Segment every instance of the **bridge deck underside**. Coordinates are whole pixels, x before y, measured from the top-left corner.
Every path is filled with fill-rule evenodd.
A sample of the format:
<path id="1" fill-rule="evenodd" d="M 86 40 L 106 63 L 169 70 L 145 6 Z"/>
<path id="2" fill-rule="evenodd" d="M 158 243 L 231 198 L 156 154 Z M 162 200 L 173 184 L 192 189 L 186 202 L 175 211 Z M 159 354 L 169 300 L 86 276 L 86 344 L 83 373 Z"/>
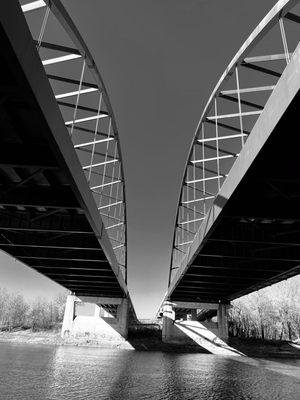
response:
<path id="1" fill-rule="evenodd" d="M 297 133 L 300 96 L 298 92 L 253 163 L 232 195 L 228 200 L 210 232 L 204 239 L 200 251 L 170 296 L 171 300 L 202 301 L 223 301 L 230 300 L 286 278 L 300 273 L 300 170 L 299 166 L 300 138 Z"/>
<path id="2" fill-rule="evenodd" d="M 87 218 L 83 205 L 79 203 L 78 197 L 71 183 L 70 173 L 62 163 L 48 126 L 39 107 L 6 35 L 0 26 L 1 59 L 0 68 L 0 239 L 0 248 L 9 254 L 78 295 L 93 296 L 107 296 L 122 297 L 123 293 L 116 277 Z M 70 151 L 74 151 L 71 146 Z"/>

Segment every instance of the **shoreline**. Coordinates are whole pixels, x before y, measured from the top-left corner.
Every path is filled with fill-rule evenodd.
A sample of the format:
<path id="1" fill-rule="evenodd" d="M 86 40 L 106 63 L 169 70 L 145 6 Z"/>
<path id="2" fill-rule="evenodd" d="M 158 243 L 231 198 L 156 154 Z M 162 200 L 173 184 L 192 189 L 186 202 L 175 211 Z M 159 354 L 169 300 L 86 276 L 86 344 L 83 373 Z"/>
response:
<path id="1" fill-rule="evenodd" d="M 104 337 L 97 340 L 84 337 L 62 339 L 60 336 L 60 330 L 38 331 L 35 332 L 29 329 L 25 330 L 17 330 L 10 332 L 4 331 L 0 332 L 0 343 L 32 344 L 58 346 L 69 346 L 92 347 L 107 349 L 114 349 L 127 350 L 132 349 L 138 351 L 157 351 L 183 353 L 208 353 L 198 346 L 176 345 L 170 345 L 162 342 L 158 336 L 134 337 L 132 335 L 126 340 L 115 340 L 111 338 Z M 244 339 L 231 337 L 228 344 L 250 357 L 259 358 L 283 358 L 300 359 L 300 350 L 295 348 L 285 341 L 281 342 L 256 339 Z"/>

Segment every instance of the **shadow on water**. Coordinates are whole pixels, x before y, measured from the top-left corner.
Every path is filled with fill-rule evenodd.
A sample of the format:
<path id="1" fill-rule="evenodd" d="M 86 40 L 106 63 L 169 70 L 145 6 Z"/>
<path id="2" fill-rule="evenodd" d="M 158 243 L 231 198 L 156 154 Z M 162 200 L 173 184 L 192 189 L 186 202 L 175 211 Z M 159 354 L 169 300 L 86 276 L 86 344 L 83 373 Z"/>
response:
<path id="1" fill-rule="evenodd" d="M 201 347 L 192 340 L 191 338 L 187 337 L 184 343 L 166 343 L 162 341 L 162 331 L 157 329 L 158 330 L 148 329 L 144 329 L 138 332 L 134 330 L 129 329 L 127 340 L 132 347 L 134 349 L 138 351 L 159 351 L 166 352 L 189 353 L 209 353 L 207 350 Z"/>
<path id="2" fill-rule="evenodd" d="M 217 400 L 224 399 L 228 400 L 259 399 L 281 400 L 286 399 L 294 400 L 298 399 L 299 393 L 295 379 L 291 376 L 285 376 L 278 372 L 269 370 L 267 365 L 257 364 L 253 362 L 240 364 L 236 358 L 221 357 L 207 354 L 176 354 L 157 352 L 142 353 L 132 352 L 132 356 L 127 359 L 116 377 L 110 390 L 108 399 L 150 399 L 161 400 L 204 399 Z"/>
<path id="3" fill-rule="evenodd" d="M 300 391 L 299 362 L 295 360 L 293 365 L 276 363 L 265 360 L 256 360 L 239 357 L 224 357 L 208 354 L 186 354 L 158 352 L 143 352 L 128 350 L 116 350 L 87 347 L 65 346 L 55 347 L 36 345 L 22 345 L 0 344 L 0 398 L 4 400 L 83 400 L 133 400 L 137 399 L 166 400 L 191 400 L 196 399 L 223 400 L 298 400 Z"/>

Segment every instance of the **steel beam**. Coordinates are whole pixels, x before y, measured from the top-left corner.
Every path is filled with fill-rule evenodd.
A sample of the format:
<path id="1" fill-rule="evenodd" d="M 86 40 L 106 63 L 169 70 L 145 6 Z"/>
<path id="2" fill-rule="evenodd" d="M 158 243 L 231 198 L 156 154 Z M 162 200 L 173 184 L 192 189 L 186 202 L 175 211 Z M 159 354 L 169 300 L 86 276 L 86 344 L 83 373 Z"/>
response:
<path id="1" fill-rule="evenodd" d="M 120 298 L 116 298 L 112 297 L 111 298 L 107 297 L 96 297 L 82 296 L 81 295 L 80 300 L 87 303 L 101 304 L 114 305 L 118 305 L 122 303 L 122 301 Z"/>
<path id="2" fill-rule="evenodd" d="M 46 3 L 42 0 L 38 0 L 22 5 L 21 8 L 24 13 L 25 13 L 36 10 L 42 8 L 46 6 Z"/>
<path id="3" fill-rule="evenodd" d="M 270 85 L 268 86 L 264 86 L 245 88 L 240 88 L 239 90 L 235 89 L 226 90 L 222 90 L 221 93 L 223 95 L 237 94 L 239 92 L 240 94 L 247 93 L 254 93 L 264 91 L 268 91 L 272 92 L 274 90 L 275 86 L 276 85 Z"/>
<path id="4" fill-rule="evenodd" d="M 71 246 L 55 246 L 44 244 L 45 245 L 37 244 L 26 244 L 18 243 L 18 244 L 14 242 L 15 243 L 0 243 L 0 247 L 9 247 L 18 248 L 16 247 L 27 248 L 41 249 L 52 250 L 59 250 L 66 251 L 64 250 L 85 251 L 95 251 L 99 252 L 100 250 L 102 253 L 102 250 L 99 246 L 98 248 L 94 247 L 78 247 L 70 245 Z"/>
<path id="5" fill-rule="evenodd" d="M 78 54 L 70 54 L 53 58 L 49 59 L 43 60 L 42 61 L 43 66 L 52 65 L 50 64 L 55 64 L 72 60 L 76 59 L 81 58 L 81 55 L 77 53 Z"/>
<path id="6" fill-rule="evenodd" d="M 59 265 L 55 265 L 54 267 L 50 265 L 46 266 L 47 265 L 40 265 L 34 266 L 36 265 L 31 265 L 31 267 L 37 269 L 41 271 L 44 270 L 52 270 L 55 268 L 56 271 L 60 270 L 65 271 L 61 274 L 65 273 L 68 274 L 68 271 L 84 271 L 82 272 L 88 271 L 92 271 L 96 272 L 100 270 L 108 270 L 109 268 L 109 264 L 104 267 L 100 266 L 92 268 L 91 267 L 87 267 L 83 265 L 78 267 L 74 267 L 64 266 L 59 267 Z"/>
<path id="7" fill-rule="evenodd" d="M 53 156 L 49 148 L 43 145 L 36 144 L 33 152 L 33 147 L 27 144 L 10 144 L 6 143 L 0 146 L 0 166 L 3 167 L 7 166 L 12 167 L 18 167 L 23 168 L 32 167 L 38 169 L 51 169 L 58 170 L 57 162 Z"/>
<path id="8" fill-rule="evenodd" d="M 80 81 L 62 76 L 60 76 L 52 74 L 47 74 L 48 79 L 66 83 L 74 85 L 74 86 L 79 87 L 80 83 Z M 97 85 L 89 82 L 83 81 L 81 82 L 81 86 L 91 88 L 97 89 L 98 87 Z M 65 104 L 70 104 L 68 103 L 67 103 Z"/>
<path id="9" fill-rule="evenodd" d="M 298 258 L 287 258 L 283 257 L 281 258 L 267 257 L 269 256 L 263 257 L 258 257 L 249 252 L 249 254 L 245 255 L 236 255 L 212 254 L 202 253 L 197 256 L 200 257 L 204 257 L 215 258 L 228 259 L 237 260 L 244 261 L 242 260 L 251 261 L 266 261 L 270 263 L 275 262 L 286 262 L 290 263 L 299 262 L 300 264 L 300 259 Z"/>
<path id="10" fill-rule="evenodd" d="M 38 42 L 40 41 L 35 40 L 34 43 L 40 47 L 41 47 L 65 53 L 75 54 L 76 55 L 81 56 L 80 52 L 76 48 L 72 48 L 67 46 L 57 44 L 44 41 Z"/>
<path id="11" fill-rule="evenodd" d="M 250 63 L 265 62 L 281 60 L 286 60 L 286 55 L 285 53 L 281 53 L 279 54 L 275 54 L 259 56 L 246 57 L 244 60 L 245 63 Z M 289 54 L 290 58 L 292 55 L 290 52 Z"/>
<path id="12" fill-rule="evenodd" d="M 208 309 L 217 310 L 219 305 L 218 303 L 214 303 L 198 302 L 188 302 L 176 301 L 172 301 L 173 304 L 172 304 L 175 309 L 177 308 L 186 309 Z"/>
<path id="13" fill-rule="evenodd" d="M 296 23 L 300 23 L 300 17 L 297 15 L 293 13 L 289 12 L 285 14 L 284 18 L 285 18 L 291 21 Z"/>
<path id="14" fill-rule="evenodd" d="M 240 100 L 240 104 L 250 107 L 255 108 L 261 110 L 263 110 L 264 107 L 261 105 L 255 104 L 255 103 L 244 100 Z M 235 103 L 239 103 L 239 99 L 235 97 L 232 97 L 232 96 L 220 93 L 219 98 L 230 101 Z M 250 132 L 249 133 L 250 135 Z"/>
<path id="15" fill-rule="evenodd" d="M 77 263 L 78 262 L 98 263 L 108 263 L 106 259 L 93 259 L 77 258 L 59 257 L 55 257 L 47 256 L 49 257 L 37 256 L 29 256 L 15 255 L 18 259 L 31 260 L 42 260 L 61 261 L 69 261 Z"/>
<path id="16" fill-rule="evenodd" d="M 65 209 L 81 209 L 81 207 L 77 201 L 70 187 L 66 186 L 57 186 L 54 191 L 52 187 L 38 186 L 31 187 L 31 186 L 26 187 L 24 186 L 15 188 L 12 192 L 5 194 L 0 195 L 0 205 L 5 206 L 9 206 L 38 207 L 52 208 Z"/>
<path id="17" fill-rule="evenodd" d="M 266 241 L 262 240 L 258 241 L 254 240 L 244 240 L 231 238 L 229 239 L 209 238 L 208 241 L 209 242 L 232 243 L 243 244 L 247 244 L 258 245 L 287 247 L 300 247 L 300 243 L 292 242 L 286 242 Z"/>
<path id="18" fill-rule="evenodd" d="M 281 73 L 279 73 L 268 68 L 263 67 L 243 61 L 241 64 L 241 66 L 260 72 L 273 76 L 279 78 L 281 77 Z"/>
<path id="19" fill-rule="evenodd" d="M 265 274 L 265 271 L 262 271 L 262 274 L 264 274 L 267 276 L 257 276 L 253 274 L 250 275 L 252 276 L 245 276 L 245 275 L 241 269 L 240 273 L 243 275 L 238 276 L 240 275 L 219 274 L 212 274 L 198 273 L 200 274 L 186 272 L 185 278 L 192 278 L 192 283 L 195 277 L 200 278 L 211 278 L 216 279 L 214 278 L 228 279 L 232 279 L 243 280 L 247 281 L 248 280 L 252 280 L 256 281 L 258 280 L 262 280 L 270 276 L 268 275 L 270 274 Z M 254 271 L 257 272 L 259 271 Z"/>
<path id="20" fill-rule="evenodd" d="M 73 229 L 67 228 L 63 230 L 50 228 L 43 228 L 45 229 L 39 228 L 34 228 L 10 227 L 6 227 L 0 226 L 0 231 L 2 230 L 6 231 L 25 232 L 32 232 L 36 234 L 47 234 L 51 233 L 60 234 L 64 234 L 85 235 L 93 235 L 92 231 L 75 230 Z"/>
<path id="21" fill-rule="evenodd" d="M 64 276 L 69 278 L 89 278 L 93 279 L 96 278 L 107 281 L 111 280 L 111 282 L 115 282 L 116 280 L 113 274 L 104 275 L 98 274 L 93 275 L 77 274 L 70 274 L 67 272 L 63 273 L 60 271 L 57 272 L 57 273 L 53 271 L 53 272 L 45 274 L 47 275 L 45 276 L 56 278 L 54 277 L 60 276 Z M 39 269 L 35 267 L 34 267 L 37 271 Z M 101 272 L 101 270 L 98 271 Z M 80 280 L 81 283 L 81 279 Z"/>

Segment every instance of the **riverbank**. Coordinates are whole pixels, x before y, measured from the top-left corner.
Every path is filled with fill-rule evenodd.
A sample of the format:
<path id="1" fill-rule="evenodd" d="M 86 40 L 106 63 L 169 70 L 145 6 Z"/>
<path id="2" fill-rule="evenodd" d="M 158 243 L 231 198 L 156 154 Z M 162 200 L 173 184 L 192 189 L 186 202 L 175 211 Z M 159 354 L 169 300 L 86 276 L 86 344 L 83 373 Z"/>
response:
<path id="1" fill-rule="evenodd" d="M 159 332 L 147 336 L 130 334 L 127 341 L 124 339 L 116 340 L 106 337 L 97 339 L 86 336 L 62 339 L 60 336 L 60 330 L 34 331 L 30 329 L 24 330 L 15 330 L 10 332 L 4 331 L 0 332 L 0 343 L 4 342 L 26 344 L 42 344 L 56 346 L 82 346 L 97 347 L 115 349 L 134 349 L 138 351 L 155 351 L 181 353 L 206 353 L 208 352 L 196 345 L 183 345 L 167 344 L 162 342 Z M 258 339 L 251 339 L 229 338 L 229 345 L 240 351 L 250 357 L 259 358 L 289 358 L 300 359 L 300 350 L 291 346 L 288 342 L 270 341 Z"/>
<path id="2" fill-rule="evenodd" d="M 195 345 L 175 345 L 163 343 L 160 335 L 156 332 L 151 335 L 146 336 L 138 334 L 134 335 L 130 333 L 128 340 L 121 338 L 117 340 L 115 338 L 107 337 L 100 337 L 94 338 L 90 336 L 85 336 L 69 337 L 62 339 L 60 335 L 60 330 L 34 331 L 30 329 L 25 330 L 5 331 L 0 332 L 0 343 L 4 342 L 26 344 L 41 344 L 59 346 L 78 346 L 99 347 L 109 349 L 134 349 L 138 351 L 154 351 L 177 352 L 183 352 L 188 353 L 197 352 L 206 353 L 206 351 Z"/>
<path id="3" fill-rule="evenodd" d="M 243 353 L 250 357 L 259 358 L 293 358 L 300 359 L 300 350 L 295 348 L 290 345 L 288 341 L 263 340 L 261 339 L 243 339 L 234 337 L 230 337 L 228 344 Z"/>
<path id="4" fill-rule="evenodd" d="M 63 340 L 60 336 L 60 331 L 56 330 L 38 331 L 33 331 L 30 329 L 23 329 L 21 330 L 14 330 L 10 332 L 6 331 L 0 331 L 0 342 L 8 342 L 30 344 L 39 344 L 58 345 L 63 345 Z"/>
<path id="5" fill-rule="evenodd" d="M 118 340 L 111 338 L 105 337 L 96 339 L 89 336 L 69 337 L 62 339 L 60 335 L 60 329 L 40 331 L 33 331 L 30 329 L 24 329 L 22 330 L 15 330 L 10 332 L 6 331 L 0 331 L 0 343 L 4 342 L 26 344 L 41 344 L 59 346 L 65 346 L 69 345 L 78 346 L 84 346 L 99 347 L 111 349 L 117 348 L 128 349 L 132 348 L 125 339 L 121 338 Z"/>

